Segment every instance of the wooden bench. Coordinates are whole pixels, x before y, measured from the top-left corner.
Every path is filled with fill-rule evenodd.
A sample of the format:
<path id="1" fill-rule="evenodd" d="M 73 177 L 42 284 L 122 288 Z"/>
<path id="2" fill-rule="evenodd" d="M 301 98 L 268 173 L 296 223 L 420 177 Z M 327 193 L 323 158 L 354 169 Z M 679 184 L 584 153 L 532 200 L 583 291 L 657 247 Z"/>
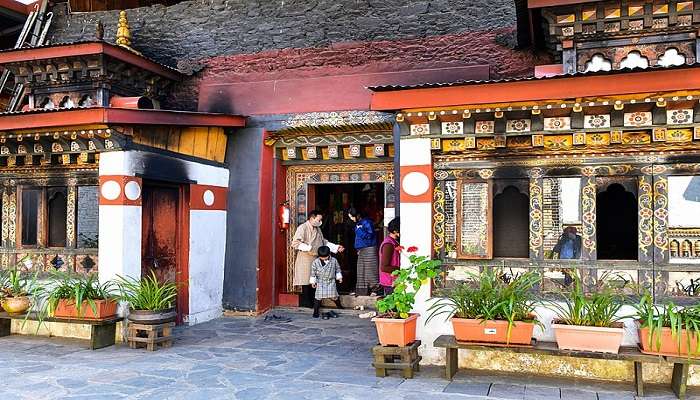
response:
<path id="1" fill-rule="evenodd" d="M 635 381 L 635 386 L 638 397 L 644 396 L 644 390 L 642 362 L 658 363 L 666 361 L 668 357 L 641 353 L 637 346 L 621 346 L 618 354 L 582 351 L 560 350 L 555 342 L 534 342 L 533 346 L 528 347 L 503 346 L 484 344 L 480 344 L 457 342 L 453 335 L 441 335 L 433 343 L 434 347 L 446 349 L 446 364 L 445 377 L 450 381 L 457 372 L 458 364 L 458 349 L 465 349 L 487 351 L 506 351 L 527 354 L 536 354 L 554 356 L 586 358 L 607 360 L 630 361 L 634 363 Z M 679 362 L 674 367 L 672 387 L 679 399 L 684 399 L 688 372 L 688 359 L 679 358 L 669 362 Z"/>
<path id="2" fill-rule="evenodd" d="M 61 323 L 91 325 L 90 342 L 90 349 L 94 350 L 114 345 L 115 344 L 116 326 L 117 322 L 123 321 L 121 317 L 115 317 L 110 319 L 100 320 L 81 319 L 75 318 L 70 319 L 56 318 L 43 318 L 43 322 L 48 322 Z M 9 336 L 11 333 L 11 320 L 22 320 L 37 321 L 40 319 L 34 314 L 10 315 L 5 312 L 0 312 L 0 337 Z"/>

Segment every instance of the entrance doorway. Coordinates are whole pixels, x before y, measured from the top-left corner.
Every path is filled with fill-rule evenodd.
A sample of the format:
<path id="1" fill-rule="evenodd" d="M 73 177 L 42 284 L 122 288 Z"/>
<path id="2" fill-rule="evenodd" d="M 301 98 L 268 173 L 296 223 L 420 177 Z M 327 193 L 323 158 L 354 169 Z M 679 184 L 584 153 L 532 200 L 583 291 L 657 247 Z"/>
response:
<path id="1" fill-rule="evenodd" d="M 176 308 L 177 308 L 177 323 L 182 324 L 184 315 L 188 314 L 188 289 L 187 285 L 188 275 L 183 268 L 186 264 L 181 253 L 184 234 L 187 234 L 186 229 L 183 233 L 183 209 L 184 189 L 178 185 L 144 182 L 142 201 L 142 277 L 149 276 L 153 271 L 160 282 L 178 282 L 179 284 Z"/>
<path id="2" fill-rule="evenodd" d="M 357 252 L 354 248 L 354 225 L 347 215 L 347 211 L 352 207 L 366 215 L 373 221 L 377 227 L 382 227 L 385 199 L 384 200 L 384 183 L 350 183 L 346 184 L 308 184 L 308 203 L 309 210 L 316 209 L 321 211 L 324 217 L 322 228 L 324 236 L 328 241 L 345 246 L 345 253 L 333 255 L 338 259 L 343 275 L 343 282 L 337 286 L 339 293 L 344 294 L 354 292 L 357 278 Z M 383 229 L 376 229 L 378 244 L 383 240 Z"/>
<path id="3" fill-rule="evenodd" d="M 597 194 L 596 205 L 597 258 L 603 260 L 638 260 L 638 206 L 636 196 L 636 180 L 627 180 L 629 181 L 612 183 Z"/>

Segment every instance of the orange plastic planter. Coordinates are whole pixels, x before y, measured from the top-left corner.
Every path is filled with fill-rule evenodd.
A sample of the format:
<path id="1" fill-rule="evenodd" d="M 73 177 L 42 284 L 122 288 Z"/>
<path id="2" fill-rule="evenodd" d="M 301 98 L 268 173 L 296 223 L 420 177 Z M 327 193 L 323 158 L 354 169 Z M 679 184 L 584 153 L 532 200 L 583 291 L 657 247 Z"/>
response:
<path id="1" fill-rule="evenodd" d="M 412 314 L 406 319 L 397 319 L 376 317 L 371 320 L 375 323 L 380 344 L 386 346 L 390 345 L 405 346 L 415 341 L 416 337 L 416 329 L 418 314 Z"/>
<path id="2" fill-rule="evenodd" d="M 680 333 L 681 338 L 680 349 L 677 341 L 678 337 L 673 337 L 671 328 L 665 327 L 661 328 L 660 346 L 657 346 L 659 332 L 655 330 L 654 335 L 650 343 L 650 331 L 648 327 L 638 329 L 641 347 L 643 353 L 660 355 L 689 357 L 688 334 L 687 330 L 683 329 Z M 694 358 L 700 358 L 700 354 L 698 353 L 697 338 L 693 334 L 690 338 L 690 356 Z"/>
<path id="3" fill-rule="evenodd" d="M 616 327 L 609 328 L 603 327 L 595 327 L 568 325 L 553 323 L 553 327 L 557 344 L 559 349 L 609 353 L 617 354 L 623 339 L 624 329 L 621 323 Z"/>
<path id="4" fill-rule="evenodd" d="M 455 337 L 457 341 L 523 345 L 530 345 L 535 324 L 521 321 L 515 322 L 511 329 L 510 338 L 508 338 L 508 321 L 490 320 L 485 321 L 474 319 L 452 318 L 452 323 Z"/>
<path id="5" fill-rule="evenodd" d="M 117 312 L 117 302 L 112 300 L 94 300 L 96 310 L 96 314 L 90 305 L 87 301 L 83 301 L 81 308 L 81 314 L 79 314 L 74 301 L 67 299 L 61 299 L 58 303 L 57 307 L 54 313 L 54 318 L 70 318 L 93 319 L 106 319 L 116 316 Z"/>

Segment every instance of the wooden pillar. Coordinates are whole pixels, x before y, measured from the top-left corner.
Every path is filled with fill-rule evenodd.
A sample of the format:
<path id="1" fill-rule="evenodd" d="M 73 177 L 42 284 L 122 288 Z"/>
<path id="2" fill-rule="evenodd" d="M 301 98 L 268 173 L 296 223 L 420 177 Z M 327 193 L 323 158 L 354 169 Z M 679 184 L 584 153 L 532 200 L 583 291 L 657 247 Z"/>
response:
<path id="1" fill-rule="evenodd" d="M 445 222 L 446 218 L 445 207 L 445 181 L 437 181 L 433 191 L 433 224 L 432 228 L 433 250 L 434 256 L 441 259 L 445 259 Z"/>
<path id="2" fill-rule="evenodd" d="M 654 268 L 653 273 L 654 297 L 659 298 L 667 295 L 668 287 L 668 271 L 660 271 L 657 264 L 669 263 L 668 217 L 668 177 L 664 175 L 654 175 L 653 180 L 653 216 L 654 248 Z"/>
<path id="3" fill-rule="evenodd" d="M 76 229 L 77 231 L 76 221 L 77 207 L 76 209 L 77 187 L 73 181 L 67 188 L 67 196 L 66 225 L 66 248 L 76 248 Z"/>
<path id="4" fill-rule="evenodd" d="M 651 175 L 641 175 L 638 181 L 638 209 L 639 213 L 638 220 L 638 261 L 641 263 L 649 263 L 653 260 L 654 224 L 653 218 L 654 216 L 654 205 L 652 188 L 653 178 Z"/>
<path id="5" fill-rule="evenodd" d="M 532 170 L 529 187 L 530 201 L 529 238 L 529 255 L 531 259 L 540 260 L 544 259 L 544 236 L 543 213 L 543 204 L 544 200 L 543 193 L 543 179 L 538 171 Z"/>
<path id="6" fill-rule="evenodd" d="M 596 260 L 597 256 L 596 249 L 596 196 L 597 192 L 596 185 L 596 176 L 584 176 L 581 180 L 582 189 L 581 194 L 582 235 L 582 249 L 581 260 Z"/>

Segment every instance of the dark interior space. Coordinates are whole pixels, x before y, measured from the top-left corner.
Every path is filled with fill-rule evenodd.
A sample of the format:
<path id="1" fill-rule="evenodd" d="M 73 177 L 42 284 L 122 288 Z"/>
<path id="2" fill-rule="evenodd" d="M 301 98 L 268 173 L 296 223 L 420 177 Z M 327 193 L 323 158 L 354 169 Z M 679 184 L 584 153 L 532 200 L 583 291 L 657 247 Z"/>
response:
<path id="1" fill-rule="evenodd" d="M 638 232 L 638 207 L 635 194 L 628 191 L 619 183 L 613 183 L 608 186 L 606 190 L 597 194 L 596 204 L 597 258 L 605 260 L 637 260 L 638 256 L 637 248 Z"/>
<path id="2" fill-rule="evenodd" d="M 310 209 L 318 209 L 324 214 L 322 229 L 325 238 L 330 241 L 344 246 L 346 250 L 344 253 L 334 255 L 339 261 L 344 277 L 342 284 L 337 285 L 340 294 L 347 294 L 355 291 L 357 253 L 354 247 L 355 236 L 354 231 L 355 224 L 349 219 L 347 212 L 352 206 L 365 214 L 375 222 L 378 244 L 383 240 L 382 233 L 382 226 L 384 207 L 384 183 L 357 183 L 355 184 L 327 184 L 309 185 L 309 201 Z"/>
<path id="3" fill-rule="evenodd" d="M 529 258 L 529 200 L 527 195 L 523 193 L 515 186 L 511 186 L 504 187 L 503 191 L 495 196 L 493 202 L 493 253 L 494 257 L 519 258 Z"/>

